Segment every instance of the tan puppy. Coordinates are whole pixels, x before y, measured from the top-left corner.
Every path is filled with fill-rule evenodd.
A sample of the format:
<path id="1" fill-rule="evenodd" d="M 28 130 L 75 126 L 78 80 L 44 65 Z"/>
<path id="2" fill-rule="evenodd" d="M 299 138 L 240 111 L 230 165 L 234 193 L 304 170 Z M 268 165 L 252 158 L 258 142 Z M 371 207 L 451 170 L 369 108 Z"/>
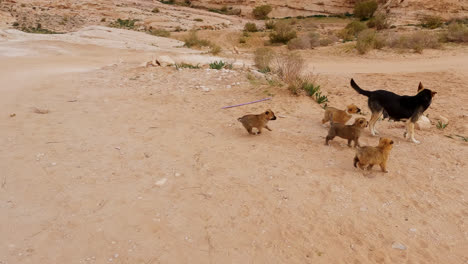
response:
<path id="1" fill-rule="evenodd" d="M 248 132 L 249 134 L 256 135 L 252 132 L 252 128 L 256 127 L 258 131 L 256 134 L 261 134 L 263 128 L 265 128 L 269 130 L 269 131 L 273 131 L 267 126 L 268 121 L 271 120 L 276 120 L 276 117 L 273 112 L 269 109 L 263 113 L 257 115 L 249 114 L 251 115 L 246 115 L 240 118 L 238 118 L 238 121 L 241 122 Z"/>
<path id="2" fill-rule="evenodd" d="M 380 138 L 379 144 L 377 147 L 367 146 L 361 148 L 357 148 L 356 152 L 356 156 L 354 158 L 354 167 L 360 166 L 358 168 L 364 169 L 367 165 L 367 170 L 371 170 L 374 165 L 380 165 L 382 171 L 387 173 L 386 166 L 388 159 L 390 150 L 392 149 L 394 143 L 392 139 L 386 138 Z"/>
<path id="3" fill-rule="evenodd" d="M 335 123 L 345 124 L 350 120 L 352 116 L 351 114 L 355 114 L 361 112 L 360 108 L 353 104 L 347 106 L 345 110 L 341 110 L 333 107 L 326 107 L 325 110 L 324 117 L 322 120 L 322 124 L 324 124 L 330 121 L 331 120 Z"/>
<path id="4" fill-rule="evenodd" d="M 354 141 L 354 147 L 359 146 L 359 138 L 361 134 L 362 129 L 368 126 L 368 121 L 364 118 L 357 118 L 352 125 L 345 125 L 331 121 L 331 125 L 326 139 L 325 145 L 329 145 L 328 141 L 332 139 L 337 136 L 348 140 L 348 146 L 351 147 L 351 142 Z"/>

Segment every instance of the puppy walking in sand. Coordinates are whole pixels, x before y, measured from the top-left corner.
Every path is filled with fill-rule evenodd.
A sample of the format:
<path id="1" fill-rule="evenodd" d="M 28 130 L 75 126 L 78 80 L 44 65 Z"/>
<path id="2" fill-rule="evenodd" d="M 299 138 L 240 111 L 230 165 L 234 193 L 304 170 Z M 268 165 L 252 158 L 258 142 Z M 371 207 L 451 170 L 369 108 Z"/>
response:
<path id="1" fill-rule="evenodd" d="M 351 147 L 351 142 L 354 141 L 354 147 L 359 146 L 359 138 L 363 129 L 363 128 L 367 127 L 368 123 L 365 118 L 357 118 L 352 125 L 345 125 L 338 123 L 334 123 L 331 119 L 331 125 L 329 129 L 328 134 L 326 138 L 325 145 L 329 145 L 329 141 L 335 139 L 333 138 L 337 136 L 348 140 L 348 146 Z"/>
<path id="2" fill-rule="evenodd" d="M 245 115 L 237 120 L 241 122 L 249 134 L 255 135 L 256 134 L 261 134 L 263 128 L 265 128 L 270 131 L 272 131 L 267 125 L 268 121 L 272 120 L 276 120 L 276 117 L 273 112 L 269 109 L 263 113 L 256 115 L 252 114 L 248 115 Z M 258 132 L 256 133 L 255 134 L 252 130 L 253 128 L 257 128 Z"/>
<path id="3" fill-rule="evenodd" d="M 351 114 L 356 114 L 361 112 L 361 109 L 356 106 L 357 105 L 351 104 L 347 106 L 345 110 L 341 110 L 333 107 L 325 107 L 324 117 L 322 120 L 322 124 L 324 124 L 330 121 L 333 121 L 333 123 L 339 123 L 344 125 L 345 124 L 350 120 L 352 116 Z"/>
<path id="4" fill-rule="evenodd" d="M 379 165 L 382 171 L 386 173 L 388 172 L 386 168 L 389 155 L 390 151 L 392 148 L 394 143 L 392 139 L 386 138 L 380 138 L 378 147 L 367 146 L 361 147 L 356 149 L 356 154 L 354 158 L 354 167 L 360 166 L 358 167 L 362 169 L 367 168 L 367 170 L 371 170 L 374 165 Z"/>

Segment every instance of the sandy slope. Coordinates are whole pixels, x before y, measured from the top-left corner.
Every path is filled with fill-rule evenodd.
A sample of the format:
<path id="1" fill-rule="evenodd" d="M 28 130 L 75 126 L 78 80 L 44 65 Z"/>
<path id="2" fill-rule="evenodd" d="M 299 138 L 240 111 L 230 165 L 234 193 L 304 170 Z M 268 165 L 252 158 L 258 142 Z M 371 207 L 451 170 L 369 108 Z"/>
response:
<path id="1" fill-rule="evenodd" d="M 0 43 L 0 111 L 0 169 L 0 263 L 366 263 L 466 263 L 468 239 L 467 218 L 467 143 L 445 137 L 445 133 L 467 135 L 466 123 L 467 113 L 466 66 L 466 53 L 413 60 L 397 59 L 382 62 L 370 59 L 311 57 L 333 105 L 343 106 L 352 101 L 365 109 L 365 98 L 355 93 L 347 84 L 352 75 L 362 87 L 371 89 L 384 88 L 407 94 L 415 93 L 419 80 L 439 93 L 428 111 L 429 117 L 442 114 L 451 120 L 446 130 L 416 131 L 422 144 L 416 145 L 403 140 L 401 125 L 385 122 L 378 125 L 382 134 L 395 140 L 387 175 L 379 172 L 364 173 L 352 167 L 353 150 L 345 146 L 345 140 L 335 139 L 328 147 L 323 145 L 326 129 L 321 126 L 322 109 L 308 98 L 289 96 L 283 88 L 251 84 L 242 71 L 176 70 L 172 68 L 142 68 L 137 66 L 159 51 L 113 49 L 108 47 L 42 40 Z M 240 115 L 262 111 L 271 107 L 280 118 L 269 125 L 274 130 L 259 136 L 249 136 L 236 120 Z M 251 101 L 265 97 L 265 93 L 275 94 L 272 101 L 221 111 L 222 106 Z M 378 139 L 365 132 L 361 143 L 375 145 Z M 47 108 L 51 112 L 44 115 L 33 113 L 31 107 Z M 392 248 L 395 243 L 405 245 L 405 250 Z M 200 89 L 200 85 L 211 89 L 207 92 Z"/>

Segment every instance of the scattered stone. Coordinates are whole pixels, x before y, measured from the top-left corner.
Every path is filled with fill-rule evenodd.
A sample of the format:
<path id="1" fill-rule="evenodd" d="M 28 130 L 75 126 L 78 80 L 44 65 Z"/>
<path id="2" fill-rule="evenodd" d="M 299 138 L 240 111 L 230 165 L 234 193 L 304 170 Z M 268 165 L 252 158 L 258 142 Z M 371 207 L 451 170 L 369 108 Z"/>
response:
<path id="1" fill-rule="evenodd" d="M 156 182 L 155 185 L 159 186 L 163 186 L 167 181 L 167 178 L 162 178 L 162 179 Z"/>
<path id="2" fill-rule="evenodd" d="M 180 177 L 181 175 L 181 173 L 175 173 L 175 177 Z"/>
<path id="3" fill-rule="evenodd" d="M 394 249 L 405 250 L 408 248 L 406 246 L 398 242 L 394 242 L 392 245 L 393 250 Z"/>
<path id="4" fill-rule="evenodd" d="M 201 86 L 199 87 L 203 90 L 201 91 L 208 92 L 211 90 L 211 89 L 205 86 Z"/>
<path id="5" fill-rule="evenodd" d="M 256 70 L 251 70 L 251 72 L 254 76 L 256 78 L 261 79 L 259 78 L 264 78 L 265 75 L 263 73 L 259 72 Z"/>
<path id="6" fill-rule="evenodd" d="M 416 123 L 415 128 L 421 130 L 426 130 L 431 128 L 431 123 L 429 119 L 426 116 L 422 115 Z"/>
<path id="7" fill-rule="evenodd" d="M 410 228 L 409 231 L 414 232 L 418 231 L 417 230 L 416 228 Z"/>
<path id="8" fill-rule="evenodd" d="M 10 116 L 11 117 L 15 117 L 17 115 L 15 113 L 11 113 Z"/>
<path id="9" fill-rule="evenodd" d="M 156 64 L 161 66 L 164 67 L 175 64 L 175 61 L 171 58 L 168 56 L 164 55 L 156 58 L 155 62 Z"/>
<path id="10" fill-rule="evenodd" d="M 233 87 L 230 85 L 226 85 L 227 90 L 228 89 L 231 89 Z"/>
<path id="11" fill-rule="evenodd" d="M 33 110 L 34 113 L 41 114 L 48 114 L 50 111 L 47 109 L 40 109 L 36 107 L 34 107 Z"/>

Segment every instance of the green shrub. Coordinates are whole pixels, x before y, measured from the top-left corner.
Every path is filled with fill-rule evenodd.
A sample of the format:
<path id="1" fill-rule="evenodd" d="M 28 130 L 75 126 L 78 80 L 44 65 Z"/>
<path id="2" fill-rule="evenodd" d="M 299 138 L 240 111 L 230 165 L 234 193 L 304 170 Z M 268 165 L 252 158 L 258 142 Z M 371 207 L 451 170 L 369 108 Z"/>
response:
<path id="1" fill-rule="evenodd" d="M 225 61 L 219 60 L 221 61 L 215 61 L 209 64 L 210 68 L 211 69 L 215 69 L 219 70 L 224 68 L 231 69 L 233 68 L 233 65 L 229 63 L 223 62 Z"/>
<path id="2" fill-rule="evenodd" d="M 254 55 L 254 59 L 255 65 L 260 71 L 268 69 L 269 72 L 270 70 L 270 64 L 273 58 L 273 50 L 269 48 L 265 48 L 263 47 L 255 50 Z"/>
<path id="3" fill-rule="evenodd" d="M 149 30 L 149 32 L 151 35 L 162 37 L 168 37 L 170 36 L 170 32 L 164 29 L 153 29 Z"/>
<path id="4" fill-rule="evenodd" d="M 365 0 L 363 1 L 357 2 L 354 7 L 354 16 L 362 20 L 368 19 L 371 18 L 378 7 L 378 5 L 377 1 L 373 0 Z"/>
<path id="5" fill-rule="evenodd" d="M 388 29 L 389 27 L 387 16 L 384 14 L 379 13 L 373 17 L 367 22 L 367 26 L 370 28 L 376 28 L 377 30 Z"/>
<path id="6" fill-rule="evenodd" d="M 273 20 L 269 20 L 265 22 L 265 28 L 268 29 L 274 29 L 275 25 L 275 21 Z"/>
<path id="7" fill-rule="evenodd" d="M 194 21 L 199 22 L 203 22 L 203 19 L 199 18 L 195 18 Z"/>
<path id="8" fill-rule="evenodd" d="M 425 28 L 433 29 L 441 27 L 444 23 L 443 19 L 441 17 L 437 16 L 425 16 L 421 21 L 421 25 Z"/>
<path id="9" fill-rule="evenodd" d="M 313 84 L 315 83 L 304 82 L 302 86 L 302 89 L 305 90 L 308 96 L 313 96 L 320 90 L 320 86 L 318 85 Z"/>
<path id="10" fill-rule="evenodd" d="M 253 9 L 252 13 L 254 17 L 255 18 L 261 20 L 267 19 L 268 18 L 268 14 L 272 11 L 272 7 L 269 5 L 260 5 L 262 6 L 258 6 Z"/>
<path id="11" fill-rule="evenodd" d="M 297 36 L 296 31 L 287 23 L 284 22 L 280 23 L 276 23 L 273 33 L 272 31 L 269 36 L 271 43 L 282 43 L 287 44 L 289 41 Z"/>
<path id="12" fill-rule="evenodd" d="M 175 4 L 175 0 L 170 0 L 164 1 L 166 0 L 160 0 L 161 3 L 165 4 L 174 5 Z"/>
<path id="13" fill-rule="evenodd" d="M 177 64 L 176 62 L 175 66 L 177 69 L 181 68 L 196 69 L 200 69 L 200 68 L 199 64 L 195 65 L 194 65 L 187 63 L 183 63 Z"/>
<path id="14" fill-rule="evenodd" d="M 354 39 L 360 32 L 366 29 L 367 29 L 367 27 L 364 23 L 357 21 L 352 21 L 343 29 L 339 32 L 339 36 L 344 40 L 346 41 L 350 41 Z"/>
<path id="15" fill-rule="evenodd" d="M 257 27 L 255 23 L 246 23 L 244 27 L 244 31 L 249 32 L 256 32 L 258 31 Z"/>

